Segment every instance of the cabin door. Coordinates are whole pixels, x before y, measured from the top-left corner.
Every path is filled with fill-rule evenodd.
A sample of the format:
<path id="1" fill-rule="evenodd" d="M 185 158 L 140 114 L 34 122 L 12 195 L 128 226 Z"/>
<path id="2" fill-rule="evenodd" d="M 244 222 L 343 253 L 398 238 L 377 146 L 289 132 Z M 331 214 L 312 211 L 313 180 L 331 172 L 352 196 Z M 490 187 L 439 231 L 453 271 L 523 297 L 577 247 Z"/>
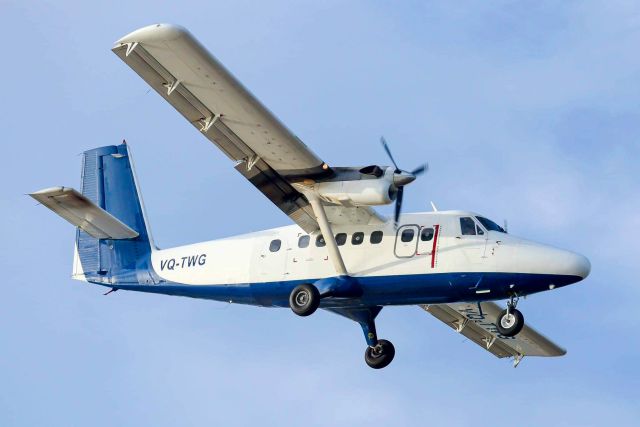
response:
<path id="1" fill-rule="evenodd" d="M 406 258 L 413 257 L 416 252 L 419 235 L 418 237 L 420 226 L 411 224 L 413 225 L 405 225 L 398 228 L 395 241 L 394 252 L 397 258 Z"/>

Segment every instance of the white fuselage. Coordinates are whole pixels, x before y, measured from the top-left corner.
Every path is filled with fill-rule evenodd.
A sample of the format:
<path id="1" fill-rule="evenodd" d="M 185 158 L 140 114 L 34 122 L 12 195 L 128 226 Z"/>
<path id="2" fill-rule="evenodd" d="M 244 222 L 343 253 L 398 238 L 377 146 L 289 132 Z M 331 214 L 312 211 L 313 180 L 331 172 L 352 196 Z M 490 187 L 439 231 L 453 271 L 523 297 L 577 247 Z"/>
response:
<path id="1" fill-rule="evenodd" d="M 483 229 L 483 235 L 462 235 L 459 223 L 460 217 L 474 217 L 474 213 L 458 211 L 446 211 L 409 214 L 403 215 L 397 231 L 391 222 L 379 225 L 333 227 L 334 234 L 346 233 L 346 242 L 338 247 L 351 277 L 370 277 L 418 275 L 441 273 L 517 273 L 584 276 L 589 262 L 582 256 L 566 251 L 520 239 L 505 233 Z M 306 235 L 297 225 L 293 225 L 223 239 L 154 251 L 152 255 L 153 270 L 165 281 L 191 285 L 225 285 L 306 280 L 315 280 L 336 275 L 326 247 L 318 247 L 315 242 L 320 233 L 310 234 L 308 247 L 299 247 L 299 238 Z M 420 239 L 423 228 L 431 228 L 438 231 L 429 239 Z M 384 235 L 380 243 L 371 243 L 371 234 L 380 230 Z M 402 242 L 402 233 L 409 229 L 415 230 L 411 240 Z M 357 233 L 363 233 L 362 244 L 351 243 Z"/>

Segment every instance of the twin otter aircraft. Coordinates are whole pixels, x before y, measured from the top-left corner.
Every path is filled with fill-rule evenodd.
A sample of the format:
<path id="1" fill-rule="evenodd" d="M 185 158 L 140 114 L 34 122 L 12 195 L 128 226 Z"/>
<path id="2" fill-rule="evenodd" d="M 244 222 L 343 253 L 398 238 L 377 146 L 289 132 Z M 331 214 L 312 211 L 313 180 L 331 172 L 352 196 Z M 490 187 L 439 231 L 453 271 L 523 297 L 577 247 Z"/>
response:
<path id="1" fill-rule="evenodd" d="M 438 211 L 400 215 L 403 191 L 426 167 L 407 172 L 397 166 L 386 143 L 382 141 L 393 166 L 332 167 L 322 161 L 247 90 L 183 27 L 161 24 L 141 28 L 117 41 L 113 51 L 208 139 L 233 161 L 237 170 L 296 224 L 224 239 L 161 250 L 156 247 L 151 236 L 128 145 L 106 146 L 84 152 L 80 192 L 68 187 L 47 188 L 30 195 L 77 227 L 73 278 L 111 288 L 174 295 L 272 307 L 289 307 L 299 316 L 309 316 L 319 307 L 360 323 L 367 343 L 365 359 L 370 368 L 385 368 L 395 356 L 394 345 L 376 335 L 375 318 L 386 305 L 417 305 L 498 357 L 513 357 L 516 366 L 524 356 L 561 356 L 566 351 L 524 324 L 523 315 L 516 308 L 519 297 L 576 283 L 589 275 L 590 261 L 580 255 L 511 236 L 504 229 L 483 215 L 465 211 Z M 395 219 L 382 218 L 371 206 L 396 202 Z M 491 301 L 508 299 L 504 311 Z"/>

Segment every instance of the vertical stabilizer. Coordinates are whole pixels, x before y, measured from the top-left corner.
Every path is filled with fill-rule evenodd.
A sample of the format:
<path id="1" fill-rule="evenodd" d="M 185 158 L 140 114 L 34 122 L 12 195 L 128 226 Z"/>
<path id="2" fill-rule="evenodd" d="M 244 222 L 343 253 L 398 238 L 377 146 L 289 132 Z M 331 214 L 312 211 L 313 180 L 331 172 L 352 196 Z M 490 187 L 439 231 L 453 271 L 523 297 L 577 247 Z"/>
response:
<path id="1" fill-rule="evenodd" d="M 139 283 L 146 284 L 155 283 L 150 260 L 153 246 L 128 146 L 124 143 L 117 146 L 106 146 L 90 150 L 83 153 L 81 188 L 82 195 L 130 228 L 138 233 L 137 237 L 129 239 L 96 238 L 79 228 L 77 228 L 73 278 L 110 285 Z"/>

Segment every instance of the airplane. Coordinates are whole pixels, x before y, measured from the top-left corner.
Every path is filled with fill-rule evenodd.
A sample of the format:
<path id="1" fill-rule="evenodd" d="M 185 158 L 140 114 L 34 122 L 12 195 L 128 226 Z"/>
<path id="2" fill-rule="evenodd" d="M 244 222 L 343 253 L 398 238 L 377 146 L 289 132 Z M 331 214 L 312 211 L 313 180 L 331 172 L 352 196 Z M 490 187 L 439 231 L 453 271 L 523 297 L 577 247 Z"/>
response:
<path id="1" fill-rule="evenodd" d="M 124 290 L 181 296 L 266 307 L 288 307 L 298 316 L 309 316 L 320 308 L 355 321 L 361 326 L 366 341 L 365 362 L 374 369 L 384 368 L 394 359 L 395 349 L 391 342 L 377 337 L 375 318 L 385 306 L 416 305 L 499 358 L 512 358 L 516 367 L 524 356 L 562 356 L 566 351 L 526 324 L 517 306 L 521 297 L 578 283 L 590 274 L 590 262 L 583 255 L 513 236 L 493 221 L 475 212 L 455 210 L 401 213 L 404 189 L 427 169 L 425 165 L 408 172 L 398 166 L 385 139 L 381 140 L 392 166 L 377 165 L 340 167 L 327 165 L 267 109 L 240 82 L 183 27 L 167 24 L 156 24 L 136 30 L 117 41 L 111 50 L 232 161 L 236 170 L 293 221 L 293 225 L 161 250 L 153 242 L 128 143 L 106 146 L 84 151 L 80 191 L 70 187 L 52 187 L 29 194 L 36 200 L 77 227 L 72 278 L 110 288 L 107 293 Z M 373 206 L 395 204 L 393 218 L 385 218 L 374 210 Z M 498 299 L 507 301 L 504 309 L 495 303 Z"/>

